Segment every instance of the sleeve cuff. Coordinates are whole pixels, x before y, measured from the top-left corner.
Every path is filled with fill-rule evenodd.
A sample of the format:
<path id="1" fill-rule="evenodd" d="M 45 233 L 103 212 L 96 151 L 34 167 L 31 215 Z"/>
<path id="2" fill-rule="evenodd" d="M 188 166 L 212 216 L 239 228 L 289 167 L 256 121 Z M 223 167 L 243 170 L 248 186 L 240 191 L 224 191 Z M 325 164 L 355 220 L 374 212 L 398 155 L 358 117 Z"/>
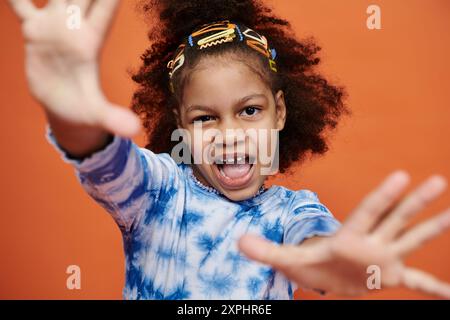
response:
<path id="1" fill-rule="evenodd" d="M 306 217 L 298 221 L 295 225 L 291 227 L 285 239 L 285 243 L 292 244 L 300 244 L 307 239 L 311 238 L 315 236 L 330 236 L 336 233 L 336 231 L 340 228 L 341 224 L 334 218 L 328 215 L 318 215 L 316 216 Z"/>
<path id="2" fill-rule="evenodd" d="M 118 153 L 122 143 L 121 143 L 123 139 L 116 135 L 114 135 L 113 140 L 102 149 L 97 151 L 93 153 L 89 156 L 83 159 L 77 159 L 70 156 L 67 151 L 62 148 L 58 143 L 49 124 L 46 124 L 46 138 L 48 142 L 52 145 L 59 154 L 63 161 L 73 166 L 78 170 L 87 172 L 95 170 L 104 166 Z"/>

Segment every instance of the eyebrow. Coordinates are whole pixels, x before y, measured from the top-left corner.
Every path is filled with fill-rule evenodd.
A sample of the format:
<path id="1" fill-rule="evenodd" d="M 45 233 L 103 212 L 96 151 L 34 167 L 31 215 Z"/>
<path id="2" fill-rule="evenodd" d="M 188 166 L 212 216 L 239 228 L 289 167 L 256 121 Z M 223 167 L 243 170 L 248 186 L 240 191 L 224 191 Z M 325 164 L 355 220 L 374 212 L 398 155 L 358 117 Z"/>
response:
<path id="1" fill-rule="evenodd" d="M 253 94 L 246 96 L 238 100 L 235 104 L 242 104 L 254 98 L 262 97 L 266 99 L 266 96 L 263 94 Z M 202 111 L 213 111 L 213 109 L 207 106 L 195 105 L 191 105 L 193 106 L 188 107 L 186 111 L 186 112 L 190 112 L 195 110 Z"/>

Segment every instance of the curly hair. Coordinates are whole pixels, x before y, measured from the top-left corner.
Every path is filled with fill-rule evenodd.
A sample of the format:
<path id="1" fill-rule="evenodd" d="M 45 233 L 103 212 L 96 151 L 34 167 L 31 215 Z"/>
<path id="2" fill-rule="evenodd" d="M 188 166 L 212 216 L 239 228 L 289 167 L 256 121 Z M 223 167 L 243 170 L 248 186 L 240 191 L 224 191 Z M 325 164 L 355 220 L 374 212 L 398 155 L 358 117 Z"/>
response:
<path id="1" fill-rule="evenodd" d="M 157 153 L 169 153 L 176 143 L 170 139 L 172 133 L 177 127 L 176 114 L 172 111 L 179 107 L 184 82 L 189 73 L 206 51 L 193 50 L 188 55 L 182 69 L 173 80 L 175 93 L 170 90 L 167 64 L 173 57 L 179 45 L 198 27 L 215 21 L 228 20 L 242 24 L 265 36 L 271 47 L 277 50 L 277 73 L 268 72 L 267 60 L 261 55 L 239 43 L 222 45 L 207 51 L 209 56 L 230 52 L 239 53 L 245 57 L 251 57 L 250 61 L 258 61 L 259 74 L 266 79 L 273 93 L 283 89 L 287 111 L 287 117 L 284 129 L 280 132 L 279 159 L 279 170 L 282 174 L 295 162 L 302 162 L 307 154 L 322 155 L 328 151 L 328 144 L 325 133 L 336 128 L 341 115 L 351 113 L 344 102 L 346 94 L 344 88 L 329 83 L 317 70 L 320 60 L 318 54 L 321 49 L 312 38 L 297 41 L 289 22 L 276 16 L 271 9 L 258 0 L 141 0 L 138 7 L 151 22 L 151 28 L 148 34 L 151 45 L 142 56 L 143 66 L 131 77 L 139 86 L 133 97 L 132 108 L 141 118 L 148 137 L 147 148 Z"/>

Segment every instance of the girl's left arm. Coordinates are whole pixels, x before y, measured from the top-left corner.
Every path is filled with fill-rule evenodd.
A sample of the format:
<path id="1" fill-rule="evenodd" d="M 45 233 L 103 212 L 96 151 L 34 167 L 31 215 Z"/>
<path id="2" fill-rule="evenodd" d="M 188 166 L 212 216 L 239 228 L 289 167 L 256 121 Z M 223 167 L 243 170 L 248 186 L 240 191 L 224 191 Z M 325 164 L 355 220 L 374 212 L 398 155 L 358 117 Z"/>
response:
<path id="1" fill-rule="evenodd" d="M 283 273 L 300 287 L 315 289 L 336 294 L 352 296 L 366 294 L 370 289 L 401 286 L 450 300 L 450 284 L 441 281 L 426 272 L 404 265 L 404 258 L 416 250 L 425 242 L 438 236 L 450 227 L 450 209 L 445 210 L 440 214 L 408 230 L 407 225 L 413 216 L 424 209 L 446 189 L 446 181 L 440 176 L 433 176 L 399 202 L 399 197 L 408 184 L 410 178 L 404 171 L 398 171 L 389 176 L 380 186 L 363 199 L 340 229 L 333 236 L 312 238 L 299 245 L 291 244 L 279 246 L 257 237 L 246 235 L 239 242 L 240 249 L 250 258 L 272 266 Z"/>

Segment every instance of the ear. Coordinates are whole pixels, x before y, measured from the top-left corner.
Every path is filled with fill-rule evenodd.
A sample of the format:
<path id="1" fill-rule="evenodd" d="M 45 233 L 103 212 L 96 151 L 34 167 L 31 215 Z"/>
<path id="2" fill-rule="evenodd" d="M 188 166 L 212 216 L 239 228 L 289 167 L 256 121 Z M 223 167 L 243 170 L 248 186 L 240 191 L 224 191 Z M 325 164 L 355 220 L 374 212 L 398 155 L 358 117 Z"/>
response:
<path id="1" fill-rule="evenodd" d="M 275 100 L 276 114 L 277 119 L 276 126 L 279 131 L 283 130 L 285 125 L 286 119 L 286 115 L 287 113 L 285 100 L 284 96 L 284 92 L 280 89 L 275 96 Z"/>

